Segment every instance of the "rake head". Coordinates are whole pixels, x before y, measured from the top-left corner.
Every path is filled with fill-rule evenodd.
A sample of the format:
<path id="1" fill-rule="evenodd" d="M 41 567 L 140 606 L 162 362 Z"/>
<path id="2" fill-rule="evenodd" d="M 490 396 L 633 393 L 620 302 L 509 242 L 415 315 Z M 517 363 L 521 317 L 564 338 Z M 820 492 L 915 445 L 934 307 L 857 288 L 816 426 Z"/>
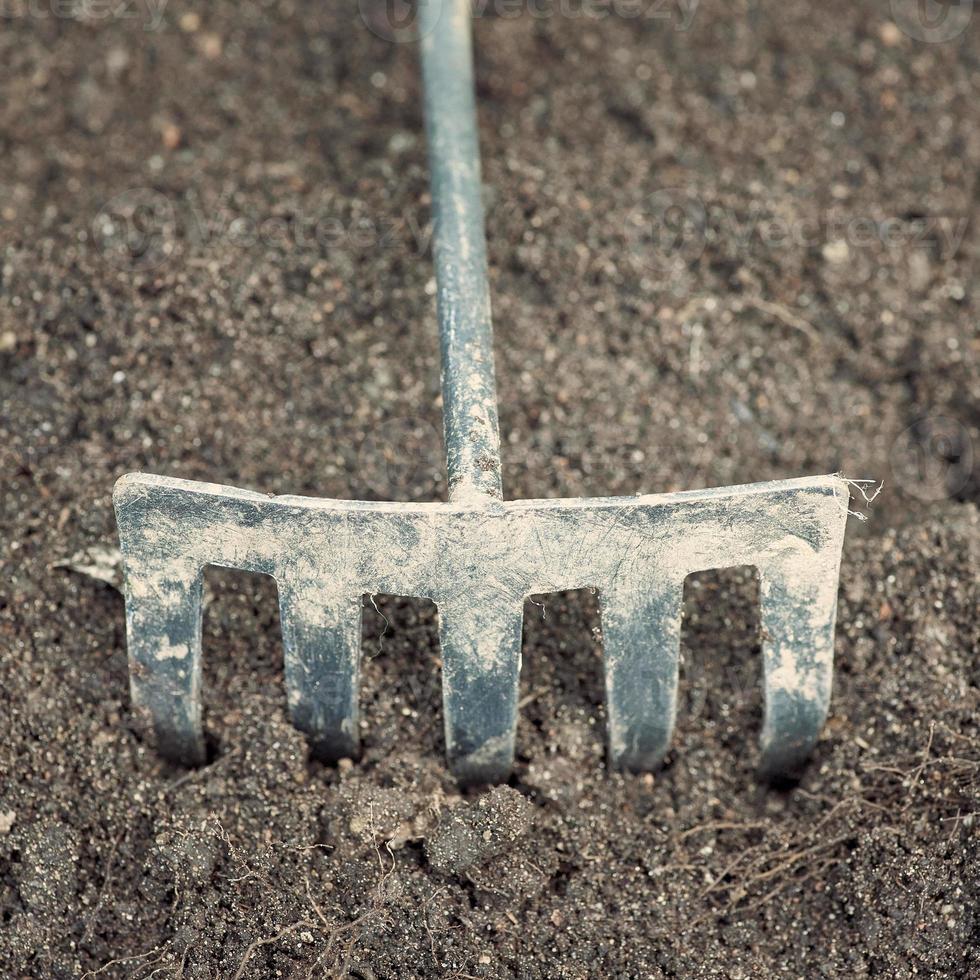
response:
<path id="1" fill-rule="evenodd" d="M 288 707 L 294 724 L 307 734 L 317 755 L 328 760 L 357 755 L 361 596 L 377 592 L 429 598 L 439 607 L 446 748 L 454 774 L 465 783 L 505 779 L 512 764 L 516 723 L 524 600 L 530 595 L 592 586 L 600 593 L 610 762 L 633 771 L 655 768 L 669 747 L 675 714 L 683 582 L 691 572 L 734 565 L 756 565 L 760 571 L 766 711 L 762 737 L 762 770 L 771 775 L 790 773 L 802 763 L 817 738 L 829 706 L 837 585 L 848 498 L 842 479 L 832 476 L 690 492 L 621 498 L 430 504 L 372 503 L 267 495 L 202 483 L 132 473 L 117 482 L 114 498 L 123 554 L 133 702 L 149 712 L 161 751 L 179 763 L 200 763 L 204 757 L 200 698 L 202 574 L 208 564 L 270 574 L 279 587 Z"/>

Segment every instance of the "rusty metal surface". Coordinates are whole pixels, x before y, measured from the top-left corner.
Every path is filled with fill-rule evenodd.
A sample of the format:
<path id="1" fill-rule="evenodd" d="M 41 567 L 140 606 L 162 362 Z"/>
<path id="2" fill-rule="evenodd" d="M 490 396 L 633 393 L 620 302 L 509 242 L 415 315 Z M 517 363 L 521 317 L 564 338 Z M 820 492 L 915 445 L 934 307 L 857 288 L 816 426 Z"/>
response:
<path id="1" fill-rule="evenodd" d="M 511 766 L 515 733 L 523 603 L 529 595 L 591 586 L 601 594 L 610 761 L 631 770 L 655 767 L 668 748 L 674 720 L 683 581 L 693 571 L 748 563 L 760 568 L 766 705 L 761 764 L 767 774 L 790 772 L 803 761 L 819 734 L 829 704 L 838 572 L 849 496 L 842 480 L 831 476 L 662 495 L 568 500 L 534 500 L 470 505 L 350 502 L 265 494 L 135 473 L 119 480 L 114 497 L 123 551 L 133 699 L 151 714 L 161 751 L 181 762 L 203 760 L 200 683 L 201 572 L 209 564 L 271 574 L 280 589 L 288 705 L 295 724 L 309 735 L 315 750 L 327 759 L 356 754 L 358 739 L 357 684 L 362 594 L 377 592 L 431 598 L 439 610 L 447 752 L 454 771 L 464 783 L 504 779 Z"/>

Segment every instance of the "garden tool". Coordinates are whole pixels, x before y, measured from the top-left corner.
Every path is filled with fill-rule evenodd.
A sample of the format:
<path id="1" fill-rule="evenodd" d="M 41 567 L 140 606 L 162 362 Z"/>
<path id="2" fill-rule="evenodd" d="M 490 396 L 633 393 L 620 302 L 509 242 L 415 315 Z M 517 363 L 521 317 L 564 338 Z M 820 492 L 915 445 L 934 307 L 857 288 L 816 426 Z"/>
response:
<path id="1" fill-rule="evenodd" d="M 438 609 L 446 751 L 452 771 L 465 784 L 505 780 L 514 755 L 524 602 L 531 595 L 589 587 L 600 595 L 610 765 L 634 771 L 655 769 L 669 748 L 675 718 L 684 580 L 694 571 L 751 564 L 759 569 L 765 700 L 760 769 L 769 777 L 796 772 L 818 738 L 830 698 L 838 579 L 849 494 L 842 477 L 830 475 L 665 494 L 605 498 L 504 500 L 503 493 L 473 76 L 469 0 L 426 0 L 420 7 L 421 50 L 435 230 L 434 244 L 449 501 L 428 503 L 372 502 L 269 495 L 213 484 L 131 472 L 116 482 L 114 500 L 124 560 L 128 648 L 133 704 L 151 721 L 160 752 L 190 766 L 206 760 L 201 715 L 201 630 L 203 569 L 216 565 L 271 575 L 279 589 L 288 711 L 320 758 L 356 757 L 359 745 L 358 691 L 363 595 L 381 593 L 430 598 Z"/>

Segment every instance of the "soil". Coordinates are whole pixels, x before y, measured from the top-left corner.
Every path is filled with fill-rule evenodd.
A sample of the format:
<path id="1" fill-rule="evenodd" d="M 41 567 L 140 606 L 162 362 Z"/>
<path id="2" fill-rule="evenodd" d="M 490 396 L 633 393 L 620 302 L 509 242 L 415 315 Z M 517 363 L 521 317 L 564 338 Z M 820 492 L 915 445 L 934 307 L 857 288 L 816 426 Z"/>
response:
<path id="1" fill-rule="evenodd" d="M 161 762 L 129 711 L 122 596 L 110 585 L 54 565 L 84 549 L 116 545 L 110 494 L 115 478 L 133 469 L 273 491 L 353 498 L 436 499 L 444 493 L 425 160 L 415 48 L 383 38 L 384 4 L 171 3 L 123 8 L 6 5 L 0 41 L 0 719 L 0 973 L 5 977 L 450 977 L 529 978 L 976 976 L 980 973 L 980 479 L 980 343 L 977 320 L 978 25 L 943 41 L 909 23 L 914 6 L 773 0 L 697 6 L 655 3 L 638 18 L 603 5 L 528 5 L 518 17 L 480 6 L 477 67 L 506 487 L 509 497 L 648 492 L 833 472 L 885 482 L 864 523 L 851 519 L 842 570 L 833 715 L 800 782 L 763 787 L 753 775 L 761 711 L 755 576 L 746 568 L 694 575 L 686 590 L 681 714 L 667 766 L 651 775 L 612 774 L 604 765 L 599 616 L 591 593 L 546 596 L 527 604 L 518 757 L 510 785 L 461 793 L 444 768 L 435 608 L 419 599 L 377 596 L 365 600 L 362 758 L 329 768 L 313 761 L 286 717 L 275 588 L 269 580 L 212 571 L 205 623 L 207 766 L 188 772 Z"/>

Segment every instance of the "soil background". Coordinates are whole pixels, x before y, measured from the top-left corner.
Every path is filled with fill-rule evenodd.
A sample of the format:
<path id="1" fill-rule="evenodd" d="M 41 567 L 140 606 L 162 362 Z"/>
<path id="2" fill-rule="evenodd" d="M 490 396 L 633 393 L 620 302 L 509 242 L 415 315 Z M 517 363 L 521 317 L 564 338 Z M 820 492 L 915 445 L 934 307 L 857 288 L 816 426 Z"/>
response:
<path id="1" fill-rule="evenodd" d="M 426 165 L 415 46 L 385 39 L 385 4 L 170 2 L 161 6 L 5 5 L 0 34 L 0 975 L 7 977 L 363 978 L 980 976 L 980 670 L 977 263 L 980 64 L 976 16 L 945 41 L 916 26 L 917 3 L 744 2 L 646 5 L 638 16 L 599 4 L 482 8 L 475 32 L 506 491 L 512 497 L 630 494 L 835 472 L 885 482 L 864 523 L 851 519 L 842 571 L 833 713 L 810 765 L 794 786 L 762 787 L 753 774 L 761 708 L 756 579 L 748 568 L 697 574 L 686 585 L 681 716 L 666 767 L 652 775 L 619 775 L 604 767 L 600 621 L 589 592 L 543 597 L 527 604 L 518 758 L 509 786 L 461 793 L 444 769 L 435 607 L 421 600 L 381 596 L 364 600 L 363 758 L 331 768 L 315 763 L 286 719 L 275 586 L 269 580 L 211 571 L 204 629 L 208 766 L 187 772 L 161 762 L 129 711 L 123 600 L 114 586 L 57 565 L 84 550 L 116 547 L 110 492 L 119 474 L 139 470 L 273 491 L 350 498 L 425 500 L 444 495 Z"/>

